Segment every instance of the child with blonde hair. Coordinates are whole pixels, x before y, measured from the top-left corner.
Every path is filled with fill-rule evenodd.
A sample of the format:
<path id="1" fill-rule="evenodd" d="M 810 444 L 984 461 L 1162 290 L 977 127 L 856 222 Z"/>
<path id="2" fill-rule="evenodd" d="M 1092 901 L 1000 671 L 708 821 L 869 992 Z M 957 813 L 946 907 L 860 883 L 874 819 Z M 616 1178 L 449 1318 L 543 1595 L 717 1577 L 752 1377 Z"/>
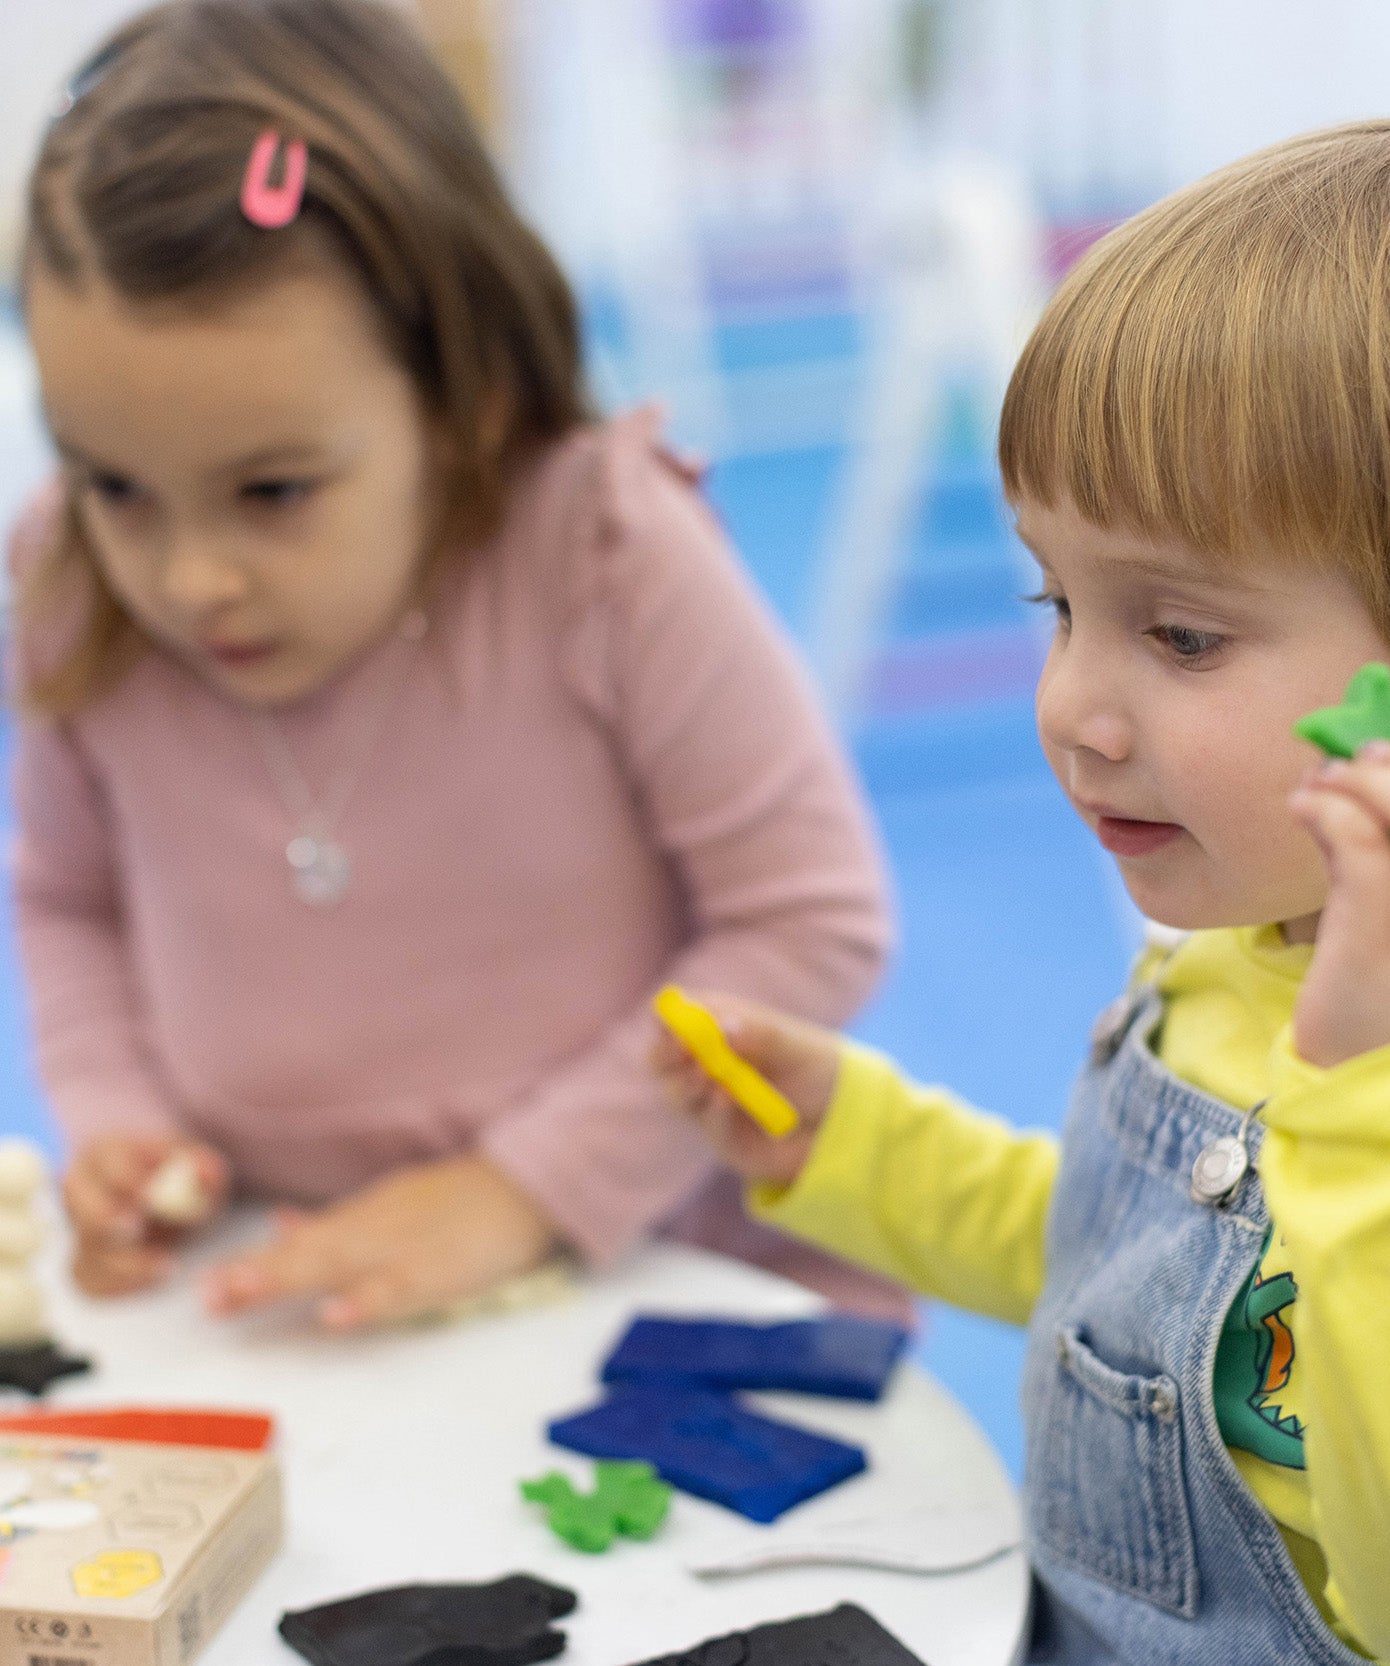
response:
<path id="1" fill-rule="evenodd" d="M 1390 1654 L 1390 742 L 1369 742 L 1352 759 L 1322 762 L 1291 726 L 1309 710 L 1333 705 L 1364 662 L 1390 660 L 1390 122 L 1371 122 L 1294 139 L 1231 166 L 1156 205 L 1105 238 L 1060 286 L 1027 346 L 1008 389 L 1000 441 L 1004 483 L 1056 625 L 1037 691 L 1038 732 L 1057 779 L 1147 916 L 1186 935 L 1142 955 L 1127 994 L 1099 1020 L 1061 1139 L 1019 1132 L 900 1076 L 885 1059 L 749 1004 L 712 997 L 738 1050 L 794 1101 L 805 1125 L 783 1142 L 768 1138 L 667 1038 L 656 1055 L 669 1087 L 748 1182 L 761 1217 L 950 1301 L 1030 1327 L 1024 1383 L 1028 1541 L 1036 1578 L 1031 1662 L 1337 1666 Z"/>
<path id="2" fill-rule="evenodd" d="M 272 1241 L 213 1272 L 206 1295 L 219 1313 L 305 1296 L 333 1328 L 407 1316 L 483 1289 L 564 1249 L 604 1265 L 655 1229 L 770 1262 L 863 1305 L 902 1309 L 903 1294 L 748 1222 L 696 1133 L 665 1104 L 646 1067 L 649 993 L 671 975 L 728 985 L 832 1022 L 848 1017 L 877 977 L 888 931 L 878 858 L 858 796 L 792 657 L 649 411 L 602 423 L 589 412 L 573 298 L 553 260 L 509 203 L 453 88 L 399 10 L 358 0 L 176 0 L 133 19 L 76 76 L 34 168 L 21 290 L 62 478 L 18 535 L 18 914 L 43 1077 L 72 1151 L 64 1188 L 84 1287 L 118 1293 L 163 1278 L 179 1238 L 150 1182 L 173 1155 L 214 1205 L 234 1190 L 291 1205 Z"/>

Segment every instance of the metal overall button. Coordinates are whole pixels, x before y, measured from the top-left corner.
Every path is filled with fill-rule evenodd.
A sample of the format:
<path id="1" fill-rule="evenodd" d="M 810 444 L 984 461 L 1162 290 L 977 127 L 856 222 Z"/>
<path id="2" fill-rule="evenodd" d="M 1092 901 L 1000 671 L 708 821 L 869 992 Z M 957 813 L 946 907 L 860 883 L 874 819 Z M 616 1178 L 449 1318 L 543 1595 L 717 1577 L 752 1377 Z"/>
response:
<path id="1" fill-rule="evenodd" d="M 1160 1377 L 1153 1385 L 1150 1394 L 1150 1409 L 1154 1416 L 1163 1421 L 1170 1421 L 1175 1415 L 1177 1408 L 1177 1387 L 1169 1377 Z"/>
<path id="2" fill-rule="evenodd" d="M 1189 1190 L 1192 1201 L 1203 1206 L 1222 1207 L 1229 1201 L 1250 1167 L 1251 1161 L 1248 1145 L 1248 1132 L 1252 1120 L 1262 1108 L 1262 1101 L 1251 1108 L 1244 1116 L 1236 1134 L 1219 1136 L 1205 1144 L 1193 1163 Z"/>
<path id="3" fill-rule="evenodd" d="M 1137 995 L 1127 993 L 1110 1002 L 1100 1013 L 1093 1024 L 1090 1040 L 1090 1054 L 1092 1063 L 1097 1066 L 1109 1063 L 1118 1052 L 1138 1004 Z"/>

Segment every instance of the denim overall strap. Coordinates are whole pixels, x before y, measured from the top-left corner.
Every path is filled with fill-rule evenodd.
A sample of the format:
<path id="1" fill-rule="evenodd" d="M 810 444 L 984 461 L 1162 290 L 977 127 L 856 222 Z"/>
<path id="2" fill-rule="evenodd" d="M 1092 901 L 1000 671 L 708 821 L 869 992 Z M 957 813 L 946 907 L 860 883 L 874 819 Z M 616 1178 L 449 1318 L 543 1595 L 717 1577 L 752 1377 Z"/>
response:
<path id="1" fill-rule="evenodd" d="M 1104 1016 L 1069 1110 L 1062 1161 L 1049 1213 L 1046 1285 L 1031 1321 L 1023 1387 L 1028 1443 L 1026 1490 L 1030 1552 L 1035 1573 L 1035 1624 L 1029 1662 L 1093 1666 L 1354 1666 L 1363 1659 L 1330 1633 L 1295 1571 L 1276 1526 L 1237 1472 L 1218 1430 L 1212 1392 L 1214 1358 L 1225 1314 L 1261 1254 L 1269 1222 L 1257 1171 L 1259 1122 L 1248 1130 L 1252 1165 L 1223 1206 L 1196 1203 L 1189 1192 L 1194 1161 L 1214 1138 L 1238 1134 L 1242 1113 L 1180 1081 L 1156 1059 L 1148 1042 L 1162 1013 L 1157 994 L 1145 987 Z"/>

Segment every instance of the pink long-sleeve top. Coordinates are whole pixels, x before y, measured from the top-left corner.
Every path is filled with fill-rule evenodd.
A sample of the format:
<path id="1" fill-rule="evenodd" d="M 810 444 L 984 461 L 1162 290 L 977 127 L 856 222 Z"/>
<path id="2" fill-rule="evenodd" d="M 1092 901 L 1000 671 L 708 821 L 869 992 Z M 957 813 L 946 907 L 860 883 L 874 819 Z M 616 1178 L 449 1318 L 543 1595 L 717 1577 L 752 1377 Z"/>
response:
<path id="1" fill-rule="evenodd" d="M 880 862 L 860 799 L 787 644 L 749 584 L 687 473 L 660 448 L 655 415 L 644 410 L 558 442 L 519 478 L 501 532 L 454 563 L 422 642 L 384 641 L 326 687 L 277 715 L 304 780 L 323 797 L 388 709 L 335 833 L 352 861 L 351 887 L 336 907 L 311 908 L 293 895 L 284 849 L 294 830 L 251 715 L 152 648 L 112 691 L 67 720 L 22 720 L 17 759 L 17 910 L 42 1076 L 70 1145 L 105 1130 L 174 1126 L 223 1150 L 246 1192 L 314 1203 L 347 1194 L 398 1166 L 475 1148 L 515 1179 L 586 1258 L 602 1265 L 655 1227 L 776 1266 L 860 1306 L 896 1308 L 888 1289 L 745 1220 L 731 1177 L 717 1175 L 698 1133 L 665 1105 L 644 1060 L 654 1032 L 645 1004 L 661 981 L 740 992 L 832 1025 L 849 1017 L 877 979 L 889 935 Z"/>

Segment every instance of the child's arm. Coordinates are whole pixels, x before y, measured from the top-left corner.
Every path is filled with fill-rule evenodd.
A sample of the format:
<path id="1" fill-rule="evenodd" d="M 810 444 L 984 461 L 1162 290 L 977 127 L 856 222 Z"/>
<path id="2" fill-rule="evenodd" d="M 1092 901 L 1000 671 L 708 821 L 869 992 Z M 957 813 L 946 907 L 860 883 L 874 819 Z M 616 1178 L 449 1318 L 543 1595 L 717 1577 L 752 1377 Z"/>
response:
<path id="1" fill-rule="evenodd" d="M 62 1191 L 75 1236 L 74 1276 L 92 1294 L 115 1294 L 157 1283 L 167 1271 L 173 1232 L 154 1220 L 142 1192 L 164 1159 L 178 1149 L 194 1154 L 213 1214 L 225 1198 L 229 1178 L 221 1156 L 181 1135 L 169 1096 L 148 1061 L 101 794 L 74 740 L 60 723 L 25 720 L 20 723 L 14 781 L 19 830 L 13 870 L 19 936 L 41 1076 L 72 1155 Z"/>
<path id="2" fill-rule="evenodd" d="M 1293 798 L 1293 809 L 1324 851 L 1330 881 L 1311 966 L 1298 995 L 1291 1043 L 1276 1060 L 1275 1090 L 1262 1113 L 1268 1129 L 1258 1163 L 1272 1217 L 1286 1241 L 1298 1290 L 1296 1310 L 1298 1369 L 1307 1405 L 1305 1449 L 1318 1538 L 1332 1575 L 1329 1596 L 1376 1659 L 1390 1658 L 1390 1426 L 1390 1331 L 1383 1320 L 1390 1281 L 1390 745 L 1372 742 L 1353 758 L 1316 771 Z"/>
<path id="3" fill-rule="evenodd" d="M 566 688 L 619 760 L 652 850 L 675 876 L 689 924 L 687 940 L 588 1047 L 555 1065 L 509 1115 L 483 1130 L 482 1150 L 546 1210 L 562 1235 L 593 1263 L 608 1264 L 692 1195 L 712 1170 L 707 1145 L 665 1104 L 645 1062 L 655 1029 L 647 1001 L 658 982 L 727 990 L 833 1025 L 850 1018 L 878 979 L 890 933 L 882 867 L 861 799 L 789 646 L 741 571 L 710 511 L 653 448 L 650 419 L 638 415 L 603 440 L 592 491 L 574 521 L 590 528 L 581 548 L 565 548 L 550 582 L 563 608 L 556 653 Z"/>
<path id="4" fill-rule="evenodd" d="M 726 996 L 709 1000 L 733 1049 L 793 1103 L 801 1120 L 798 1129 L 784 1138 L 771 1137 L 707 1076 L 676 1039 L 664 1034 L 654 1046 L 653 1063 L 667 1093 L 702 1129 L 725 1161 L 751 1185 L 750 1202 L 761 1217 L 935 1297 L 1015 1322 L 1025 1321 L 1043 1282 L 1045 1217 L 1056 1169 L 1056 1144 L 1049 1136 L 1017 1132 L 937 1091 L 907 1084 L 885 1060 L 816 1028 Z"/>
<path id="5" fill-rule="evenodd" d="M 172 1134 L 178 1131 L 175 1110 L 149 1059 L 111 849 L 112 837 L 102 796 L 76 742 L 61 723 L 26 719 L 20 723 L 13 781 L 18 827 L 14 858 L 14 886 L 19 940 L 42 1079 L 71 1148 L 100 1135 L 118 1131 Z"/>

